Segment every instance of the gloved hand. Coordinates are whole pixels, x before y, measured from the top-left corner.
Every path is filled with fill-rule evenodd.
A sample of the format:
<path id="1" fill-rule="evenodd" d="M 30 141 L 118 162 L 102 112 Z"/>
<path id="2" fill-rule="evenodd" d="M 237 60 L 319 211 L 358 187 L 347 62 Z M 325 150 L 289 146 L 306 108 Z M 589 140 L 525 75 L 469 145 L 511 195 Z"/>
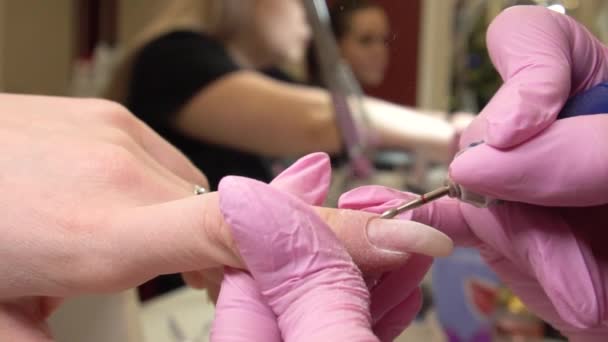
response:
<path id="1" fill-rule="evenodd" d="M 499 275 L 501 279 L 523 300 L 530 309 L 574 341 L 604 341 L 608 333 L 605 314 L 606 302 L 605 291 L 606 259 L 594 250 L 586 235 L 597 231 L 598 218 L 605 217 L 605 208 L 594 208 L 590 210 L 547 208 L 509 202 L 491 209 L 481 209 L 450 199 L 442 199 L 402 215 L 397 218 L 424 223 L 437 228 L 449 235 L 457 245 L 478 248 L 486 261 Z M 414 195 L 376 186 L 369 186 L 356 189 L 342 196 L 339 207 L 380 213 L 407 200 L 411 200 Z M 594 236 L 603 236 L 601 232 Z"/>
<path id="2" fill-rule="evenodd" d="M 428 224 L 445 232 L 461 245 L 477 247 L 487 262 L 527 305 L 534 312 L 554 326 L 573 341 L 605 341 L 608 335 L 607 290 L 608 253 L 602 244 L 607 234 L 602 226 L 608 215 L 608 156 L 608 115 L 598 115 L 554 120 L 569 97 L 608 79 L 608 50 L 580 25 L 570 18 L 539 6 L 520 6 L 505 10 L 490 26 L 487 37 L 490 56 L 505 82 L 499 91 L 463 135 L 461 148 L 482 140 L 486 143 L 469 149 L 454 160 L 450 167 L 450 178 L 471 191 L 484 195 L 510 201 L 487 209 L 480 209 L 449 199 L 437 201 L 399 217 Z M 340 207 L 380 212 L 407 199 L 412 199 L 410 195 L 379 187 L 367 187 L 354 190 L 341 198 Z"/>
<path id="3" fill-rule="evenodd" d="M 370 294 L 361 273 L 337 237 L 312 209 L 311 204 L 322 204 L 329 185 L 330 164 L 326 155 L 314 154 L 300 160 L 276 179 L 271 186 L 244 178 L 227 177 L 219 184 L 220 207 L 229 225 L 239 251 L 250 273 L 227 267 L 216 311 L 211 340 L 219 341 L 390 341 L 401 332 L 418 311 L 421 301 L 418 285 L 430 265 L 430 257 L 419 255 L 410 257 L 400 269 L 377 281 Z M 406 229 L 409 233 L 411 248 L 401 245 L 404 252 L 416 252 L 434 255 L 450 252 L 450 242 L 438 231 L 412 221 Z"/>

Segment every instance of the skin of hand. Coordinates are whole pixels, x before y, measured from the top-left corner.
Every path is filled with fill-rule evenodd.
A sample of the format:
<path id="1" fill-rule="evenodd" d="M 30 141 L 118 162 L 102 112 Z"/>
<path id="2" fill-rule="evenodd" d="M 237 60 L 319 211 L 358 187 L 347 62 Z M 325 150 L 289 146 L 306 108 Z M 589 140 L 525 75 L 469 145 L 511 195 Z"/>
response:
<path id="1" fill-rule="evenodd" d="M 409 248 L 404 245 L 398 249 L 410 255 L 409 260 L 398 270 L 373 282 L 368 274 L 365 282 L 362 274 L 337 237 L 310 206 L 323 203 L 329 186 L 328 177 L 331 171 L 327 157 L 317 153 L 300 160 L 273 181 L 271 186 L 245 178 L 227 177 L 220 184 L 220 207 L 231 228 L 237 246 L 249 272 L 227 268 L 219 297 L 211 338 L 215 341 L 392 341 L 415 316 L 422 302 L 418 285 L 431 264 L 432 258 L 422 255 L 412 255 L 413 251 L 429 255 L 449 252 L 449 242 L 434 229 L 413 222 L 403 232 L 409 235 Z M 445 242 L 441 251 L 430 245 L 430 241 Z"/>
<path id="2" fill-rule="evenodd" d="M 607 290 L 608 253 L 602 244 L 607 238 L 602 222 L 606 221 L 608 202 L 606 179 L 608 172 L 607 144 L 608 116 L 604 114 L 555 120 L 567 99 L 608 79 L 608 49 L 571 18 L 538 6 L 518 6 L 506 10 L 495 19 L 488 31 L 488 45 L 491 58 L 505 83 L 464 134 L 460 146 L 483 140 L 485 144 L 468 149 L 454 160 L 450 167 L 450 178 L 470 191 L 508 201 L 485 210 L 449 199 L 442 199 L 405 214 L 401 217 L 433 226 L 445 232 L 459 245 L 477 247 L 486 261 L 526 304 L 535 313 L 558 329 L 572 341 L 604 341 L 608 335 Z M 413 196 L 382 188 L 362 188 L 343 196 L 340 207 L 378 212 Z"/>
<path id="3" fill-rule="evenodd" d="M 220 210 L 217 193 L 193 196 L 193 184 L 207 186 L 205 177 L 180 153 L 122 107 L 109 101 L 13 95 L 0 95 L 0 167 L 1 207 L 0 239 L 0 339 L 11 341 L 49 341 L 51 337 L 45 320 L 65 298 L 90 293 L 107 293 L 134 287 L 160 274 L 198 271 L 227 265 L 237 268 L 244 267 Z M 401 231 L 407 224 L 367 224 L 374 214 L 314 207 L 322 218 L 350 248 L 354 260 L 366 268 L 397 267 L 408 257 L 385 249 L 399 249 Z M 387 245 L 385 235 L 391 242 L 396 241 L 397 245 Z"/>

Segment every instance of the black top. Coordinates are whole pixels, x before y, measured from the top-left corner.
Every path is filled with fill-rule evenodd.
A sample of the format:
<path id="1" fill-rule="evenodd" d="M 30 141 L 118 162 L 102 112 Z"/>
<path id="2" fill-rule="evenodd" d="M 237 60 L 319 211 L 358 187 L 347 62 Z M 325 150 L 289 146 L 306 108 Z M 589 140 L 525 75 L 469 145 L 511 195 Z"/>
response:
<path id="1" fill-rule="evenodd" d="M 217 80 L 231 73 L 239 70 L 239 66 L 235 63 L 221 44 L 210 37 L 200 33 L 185 31 L 175 31 L 162 36 L 148 43 L 135 58 L 125 106 L 191 159 L 193 163 L 205 173 L 208 178 L 212 190 L 216 190 L 220 179 L 227 175 L 236 175 L 248 177 L 267 182 L 271 180 L 271 174 L 263 158 L 253 154 L 187 137 L 178 131 L 172 122 L 173 117 L 200 91 Z M 232 97 L 226 101 L 235 101 Z"/>

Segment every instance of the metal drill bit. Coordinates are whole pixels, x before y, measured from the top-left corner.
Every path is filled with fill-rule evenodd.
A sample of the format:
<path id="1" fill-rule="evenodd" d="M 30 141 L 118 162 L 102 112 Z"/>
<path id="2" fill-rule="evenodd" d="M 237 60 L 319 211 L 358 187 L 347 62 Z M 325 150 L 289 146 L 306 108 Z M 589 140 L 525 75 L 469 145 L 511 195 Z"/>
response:
<path id="1" fill-rule="evenodd" d="M 379 217 L 385 219 L 390 219 L 396 216 L 409 210 L 415 209 L 425 204 L 437 199 L 445 196 L 450 193 L 450 186 L 444 186 L 427 193 L 422 195 L 416 199 L 412 200 L 392 209 L 386 211 Z"/>

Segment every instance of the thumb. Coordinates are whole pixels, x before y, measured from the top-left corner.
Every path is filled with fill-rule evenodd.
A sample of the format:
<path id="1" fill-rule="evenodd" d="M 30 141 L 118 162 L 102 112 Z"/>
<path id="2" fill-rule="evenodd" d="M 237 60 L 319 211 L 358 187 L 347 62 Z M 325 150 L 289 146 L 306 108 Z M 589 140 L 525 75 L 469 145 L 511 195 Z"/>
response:
<path id="1" fill-rule="evenodd" d="M 575 117 L 557 121 L 534 138 L 509 150 L 498 150 L 484 143 L 473 147 L 458 156 L 450 165 L 450 178 L 458 184 L 470 191 L 503 200 L 546 206 L 592 206 L 608 203 L 608 184 L 605 179 L 608 169 L 607 147 L 608 115 L 598 115 Z"/>
<path id="2" fill-rule="evenodd" d="M 572 63 L 569 48 L 572 44 L 569 40 L 570 36 L 564 33 L 566 17 L 540 6 L 517 6 L 505 10 L 493 20 L 487 32 L 488 51 L 494 65 L 505 82 L 482 111 L 476 121 L 482 121 L 485 125 L 485 141 L 493 147 L 504 149 L 515 146 L 529 139 L 553 123 L 562 107 L 568 98 L 571 90 Z M 468 140 L 468 131 L 463 134 L 463 140 Z"/>
<path id="3" fill-rule="evenodd" d="M 289 341 L 332 340 L 377 341 L 371 330 L 371 321 L 369 313 L 369 294 L 359 271 L 334 234 L 309 206 L 296 198 L 261 183 L 243 178 L 227 177 L 220 184 L 220 198 L 222 211 L 230 225 L 236 242 L 248 268 L 267 302 L 277 316 L 278 324 L 284 340 Z"/>
<path id="4" fill-rule="evenodd" d="M 243 271 L 226 267 L 220 293 L 216 307 L 211 334 L 211 341 L 258 341 L 281 342 L 281 333 L 276 321 L 276 316 L 261 294 L 255 281 L 250 274 Z M 261 250 L 260 253 L 268 253 Z"/>

